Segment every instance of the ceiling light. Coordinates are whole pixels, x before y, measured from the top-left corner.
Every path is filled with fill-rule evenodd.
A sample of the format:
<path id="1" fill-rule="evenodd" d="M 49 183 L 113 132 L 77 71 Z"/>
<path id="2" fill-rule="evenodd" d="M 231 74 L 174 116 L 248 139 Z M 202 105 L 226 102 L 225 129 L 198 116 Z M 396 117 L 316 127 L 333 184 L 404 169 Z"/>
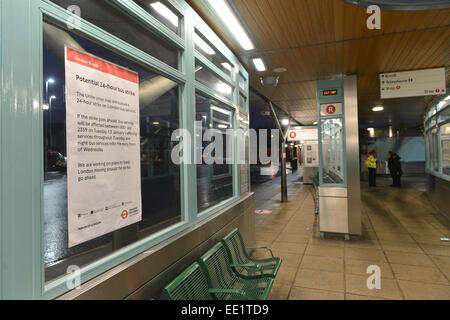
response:
<path id="1" fill-rule="evenodd" d="M 199 35 L 195 34 L 194 35 L 194 41 L 197 46 L 201 48 L 205 53 L 209 55 L 213 55 L 216 53 L 215 50 L 210 47 Z"/>
<path id="2" fill-rule="evenodd" d="M 383 111 L 384 109 L 384 107 L 382 106 L 379 106 L 372 108 L 372 111 L 377 112 Z"/>
<path id="3" fill-rule="evenodd" d="M 212 106 L 211 109 L 220 113 L 227 115 L 231 115 L 231 112 L 227 110 L 214 106 Z"/>
<path id="4" fill-rule="evenodd" d="M 49 110 L 49 105 L 47 104 L 43 104 L 43 110 Z"/>
<path id="5" fill-rule="evenodd" d="M 178 28 L 179 22 L 178 16 L 173 13 L 169 8 L 160 2 L 158 1 L 159 2 L 152 3 L 151 6 L 154 9 L 160 14 L 164 17 L 171 23 Z"/>
<path id="6" fill-rule="evenodd" d="M 262 59 L 260 58 L 255 58 L 257 59 L 253 59 L 253 62 L 257 70 L 257 71 L 262 72 L 266 71 L 266 67 Z"/>
<path id="7" fill-rule="evenodd" d="M 217 90 L 222 94 L 231 94 L 232 92 L 232 88 L 228 85 L 224 83 L 218 83 L 216 86 Z"/>
<path id="8" fill-rule="evenodd" d="M 232 67 L 229 63 L 225 62 L 220 64 L 226 69 L 230 71 L 232 71 Z"/>
<path id="9" fill-rule="evenodd" d="M 318 121 L 315 121 L 313 124 L 313 125 L 317 125 L 318 123 Z"/>
<path id="10" fill-rule="evenodd" d="M 282 119 L 281 123 L 283 123 L 281 124 L 285 126 L 289 125 L 290 121 L 289 119 Z"/>
<path id="11" fill-rule="evenodd" d="M 52 84 L 56 81 L 52 78 L 49 78 L 47 81 L 48 83 Z"/>
<path id="12" fill-rule="evenodd" d="M 208 0 L 208 2 L 213 9 L 215 10 L 217 15 L 221 18 L 223 23 L 226 25 L 229 30 L 234 36 L 244 50 L 248 51 L 254 49 L 254 46 L 252 42 L 239 21 L 238 20 L 225 0 Z"/>

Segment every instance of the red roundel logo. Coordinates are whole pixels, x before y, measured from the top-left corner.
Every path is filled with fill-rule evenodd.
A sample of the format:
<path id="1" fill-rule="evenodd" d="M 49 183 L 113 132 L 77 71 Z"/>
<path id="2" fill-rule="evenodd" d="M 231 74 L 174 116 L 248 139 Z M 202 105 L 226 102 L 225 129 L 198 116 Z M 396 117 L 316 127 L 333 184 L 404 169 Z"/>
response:
<path id="1" fill-rule="evenodd" d="M 129 214 L 127 210 L 124 210 L 121 215 L 122 219 L 125 219 L 123 220 L 127 219 L 127 218 Z"/>
<path id="2" fill-rule="evenodd" d="M 440 89 L 436 89 L 436 93 L 440 93 Z"/>
<path id="3" fill-rule="evenodd" d="M 336 111 L 336 107 L 333 105 L 329 105 L 326 110 L 328 114 L 334 114 Z"/>
<path id="4" fill-rule="evenodd" d="M 396 89 L 399 90 L 401 89 L 401 86 L 397 86 Z"/>
<path id="5" fill-rule="evenodd" d="M 295 133 L 294 131 L 290 133 L 290 137 L 291 139 L 295 139 L 296 137 L 296 131 Z"/>

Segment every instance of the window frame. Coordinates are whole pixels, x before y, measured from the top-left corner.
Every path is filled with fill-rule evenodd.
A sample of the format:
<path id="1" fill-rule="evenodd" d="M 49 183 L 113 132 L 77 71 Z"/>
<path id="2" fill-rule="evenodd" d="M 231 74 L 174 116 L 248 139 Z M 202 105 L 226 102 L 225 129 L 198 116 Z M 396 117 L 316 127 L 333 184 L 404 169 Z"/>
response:
<path id="1" fill-rule="evenodd" d="M 425 171 L 429 174 L 450 182 L 450 175 L 443 173 L 442 149 L 441 128 L 450 122 L 450 118 L 439 122 L 440 116 L 446 111 L 450 111 L 450 100 L 448 100 L 449 95 L 438 98 L 433 104 L 425 113 L 424 126 L 424 136 L 426 151 L 426 160 Z M 436 129 L 437 150 L 434 150 L 433 136 L 432 131 Z M 437 161 L 438 169 L 435 171 L 434 161 Z"/>
<path id="2" fill-rule="evenodd" d="M 11 87 L 1 94 L 2 106 L 0 113 L 2 142 L 0 146 L 1 168 L 0 172 L 1 220 L 0 230 L 1 248 L 0 263 L 6 261 L 16 268 L 0 269 L 0 299 L 53 299 L 70 291 L 66 284 L 67 276 L 45 284 L 44 246 L 43 237 L 44 224 L 43 171 L 43 91 L 43 22 L 47 21 L 64 26 L 71 16 L 69 12 L 48 0 L 0 1 L 0 32 L 3 37 L 0 45 L 2 60 L 6 63 L 1 66 L 2 72 L 15 73 L 14 79 L 0 78 L 3 88 L 6 80 Z M 196 92 L 225 104 L 233 110 L 233 128 L 237 128 L 238 98 L 239 91 L 248 99 L 248 74 L 234 55 L 184 0 L 166 0 L 180 15 L 180 36 L 176 34 L 131 0 L 106 0 L 111 4 L 148 29 L 154 34 L 179 50 L 179 69 L 175 69 L 83 19 L 80 19 L 80 29 L 72 31 L 168 78 L 179 84 L 180 116 L 180 127 L 194 134 L 195 112 L 188 112 L 195 104 Z M 180 167 L 182 217 L 183 221 L 158 232 L 97 260 L 82 268 L 81 283 L 88 281 L 195 225 L 237 202 L 240 198 L 240 185 L 237 161 L 232 167 L 233 177 L 233 197 L 199 214 L 197 210 L 196 166 L 184 164 Z M 233 87 L 232 100 L 219 97 L 210 89 L 195 81 L 195 59 L 203 61 L 213 74 L 221 78 L 227 75 L 214 65 L 208 65 L 203 57 L 194 49 L 193 36 L 196 29 L 215 44 L 215 49 L 233 64 L 231 76 L 224 79 Z M 246 90 L 239 89 L 238 71 L 246 78 Z M 23 89 L 19 101 L 14 100 L 17 88 Z M 21 70 L 12 70 L 19 60 L 23 63 Z M 233 146 L 235 161 L 237 156 L 237 142 L 234 138 Z M 4 32 L 8 27 L 17 30 L 14 34 Z M 21 103 L 22 114 L 12 107 Z M 17 42 L 18 37 L 30 40 Z M 15 181 L 13 188 L 7 184 Z M 28 170 L 22 170 L 19 166 L 25 166 Z"/>

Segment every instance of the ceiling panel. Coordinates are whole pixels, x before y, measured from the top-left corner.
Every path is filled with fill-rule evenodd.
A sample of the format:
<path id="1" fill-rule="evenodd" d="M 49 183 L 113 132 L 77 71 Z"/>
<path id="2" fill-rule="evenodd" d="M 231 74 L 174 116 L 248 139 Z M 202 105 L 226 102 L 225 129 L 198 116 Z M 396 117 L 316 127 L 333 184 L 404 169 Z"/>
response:
<path id="1" fill-rule="evenodd" d="M 417 116 L 419 108 L 422 112 L 431 98 L 413 98 L 409 100 L 396 99 L 382 101 L 380 97 L 378 77 L 380 73 L 438 67 L 449 67 L 450 63 L 450 9 L 422 11 L 382 11 L 381 16 L 382 30 L 369 30 L 366 26 L 366 9 L 337 0 L 230 0 L 235 6 L 257 43 L 258 50 L 249 54 L 241 51 L 235 45 L 233 39 L 228 36 L 219 22 L 214 20 L 198 0 L 189 0 L 203 17 L 210 17 L 210 23 L 215 32 L 222 30 L 224 41 L 234 49 L 250 72 L 250 84 L 258 91 L 275 102 L 288 112 L 296 111 L 296 120 L 309 125 L 316 120 L 311 118 L 312 109 L 317 108 L 315 81 L 332 78 L 340 75 L 353 74 L 358 75 L 358 89 L 360 121 L 379 121 L 387 125 L 387 120 L 394 121 L 394 125 L 403 126 L 414 126 L 421 123 L 421 116 Z M 263 88 L 260 82 L 260 76 L 275 75 L 271 70 L 278 67 L 283 67 L 289 70 L 279 75 L 280 79 L 278 88 Z M 263 73 L 256 72 L 248 59 L 256 55 L 263 56 L 270 70 Z M 396 117 L 389 113 L 373 114 L 370 108 L 380 104 L 386 105 L 386 109 L 395 110 Z M 414 105 L 414 112 L 409 112 L 407 105 Z M 407 113 L 404 117 L 398 116 L 403 111 Z M 447 88 L 450 83 L 447 76 Z"/>

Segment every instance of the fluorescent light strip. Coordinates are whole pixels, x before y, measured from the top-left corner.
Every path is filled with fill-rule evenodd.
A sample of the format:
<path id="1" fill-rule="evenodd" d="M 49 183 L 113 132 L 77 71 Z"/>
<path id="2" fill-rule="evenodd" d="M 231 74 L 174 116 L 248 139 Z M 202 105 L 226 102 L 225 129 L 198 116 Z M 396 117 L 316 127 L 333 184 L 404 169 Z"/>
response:
<path id="1" fill-rule="evenodd" d="M 157 2 L 151 4 L 151 5 L 154 10 L 155 10 L 164 17 L 171 23 L 175 26 L 178 27 L 179 25 L 179 20 L 178 16 L 173 13 L 169 8 L 160 2 L 159 1 Z"/>
<path id="2" fill-rule="evenodd" d="M 232 71 L 232 67 L 229 63 L 225 62 L 220 64 L 226 69 L 230 71 Z"/>
<path id="3" fill-rule="evenodd" d="M 232 92 L 232 87 L 231 87 L 225 83 L 218 83 L 216 86 L 217 89 L 220 93 L 225 94 L 231 94 Z"/>
<path id="4" fill-rule="evenodd" d="M 201 48 L 205 53 L 209 55 L 213 55 L 216 53 L 215 50 L 210 47 L 198 34 L 194 34 L 194 40 L 195 44 Z"/>
<path id="5" fill-rule="evenodd" d="M 257 71 L 261 72 L 266 71 L 266 67 L 262 59 L 260 58 L 256 58 L 258 59 L 253 59 L 253 62 L 257 70 Z"/>
<path id="6" fill-rule="evenodd" d="M 376 107 L 375 106 L 372 110 L 375 112 L 379 112 L 384 110 L 384 107 L 380 106 Z"/>
<path id="7" fill-rule="evenodd" d="M 212 106 L 211 109 L 220 113 L 227 115 L 231 115 L 231 112 L 227 110 L 225 110 L 221 108 L 214 106 Z"/>
<path id="8" fill-rule="evenodd" d="M 235 15 L 232 11 L 228 4 L 223 0 L 207 0 L 211 6 L 216 12 L 216 13 L 234 36 L 239 43 L 243 49 L 247 51 L 252 50 L 255 48 L 252 42 Z"/>

